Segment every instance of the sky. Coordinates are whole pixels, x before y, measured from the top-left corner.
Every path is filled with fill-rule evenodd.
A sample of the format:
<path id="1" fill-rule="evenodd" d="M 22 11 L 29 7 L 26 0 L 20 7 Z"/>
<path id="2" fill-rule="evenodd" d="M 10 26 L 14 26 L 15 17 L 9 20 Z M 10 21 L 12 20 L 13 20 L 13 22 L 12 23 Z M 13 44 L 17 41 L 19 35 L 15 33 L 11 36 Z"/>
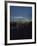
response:
<path id="1" fill-rule="evenodd" d="M 11 21 L 14 17 L 14 20 L 22 18 L 23 20 L 23 18 L 26 19 L 31 20 L 32 18 L 32 7 L 28 7 L 16 6 L 10 6 L 10 13 Z"/>

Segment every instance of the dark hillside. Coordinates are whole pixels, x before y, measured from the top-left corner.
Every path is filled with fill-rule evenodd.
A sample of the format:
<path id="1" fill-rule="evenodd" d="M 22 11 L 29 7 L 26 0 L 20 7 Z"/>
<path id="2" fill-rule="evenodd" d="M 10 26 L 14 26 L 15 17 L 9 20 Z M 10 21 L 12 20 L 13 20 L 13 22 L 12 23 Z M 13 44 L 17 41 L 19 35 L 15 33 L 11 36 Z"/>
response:
<path id="1" fill-rule="evenodd" d="M 22 39 L 31 39 L 32 37 L 32 22 L 26 23 L 21 23 L 11 22 L 10 25 L 10 40 Z"/>

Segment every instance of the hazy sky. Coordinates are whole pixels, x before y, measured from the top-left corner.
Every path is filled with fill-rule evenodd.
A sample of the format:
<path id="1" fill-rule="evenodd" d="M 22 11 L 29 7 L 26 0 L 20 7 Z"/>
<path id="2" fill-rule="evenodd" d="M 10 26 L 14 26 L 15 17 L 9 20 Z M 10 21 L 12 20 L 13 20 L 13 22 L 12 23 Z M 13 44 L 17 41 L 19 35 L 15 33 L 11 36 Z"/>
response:
<path id="1" fill-rule="evenodd" d="M 24 7 L 14 6 L 10 6 L 10 14 L 11 18 L 14 17 L 14 19 L 19 18 L 23 18 L 24 17 L 26 19 L 32 19 L 32 7 Z"/>

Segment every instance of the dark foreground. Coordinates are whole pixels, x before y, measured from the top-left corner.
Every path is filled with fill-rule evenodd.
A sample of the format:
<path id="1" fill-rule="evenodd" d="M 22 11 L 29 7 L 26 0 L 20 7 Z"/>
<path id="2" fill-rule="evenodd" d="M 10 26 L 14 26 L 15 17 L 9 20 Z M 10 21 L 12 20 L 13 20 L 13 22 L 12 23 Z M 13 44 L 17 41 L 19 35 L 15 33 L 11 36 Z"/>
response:
<path id="1" fill-rule="evenodd" d="M 10 40 L 22 39 L 32 39 L 32 22 L 28 22 L 30 23 L 23 23 L 25 24 L 19 23 L 10 23 Z"/>

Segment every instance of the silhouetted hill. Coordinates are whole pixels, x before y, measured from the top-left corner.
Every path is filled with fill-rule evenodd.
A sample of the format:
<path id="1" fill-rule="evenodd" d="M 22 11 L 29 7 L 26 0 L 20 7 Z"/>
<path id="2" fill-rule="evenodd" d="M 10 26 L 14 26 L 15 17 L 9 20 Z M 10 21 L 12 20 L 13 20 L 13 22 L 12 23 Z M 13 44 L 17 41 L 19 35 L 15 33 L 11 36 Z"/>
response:
<path id="1" fill-rule="evenodd" d="M 11 22 L 10 25 L 10 38 L 11 40 L 20 39 L 31 39 L 32 37 L 32 21 L 28 22 L 27 24 L 27 22 L 23 23 Z"/>

